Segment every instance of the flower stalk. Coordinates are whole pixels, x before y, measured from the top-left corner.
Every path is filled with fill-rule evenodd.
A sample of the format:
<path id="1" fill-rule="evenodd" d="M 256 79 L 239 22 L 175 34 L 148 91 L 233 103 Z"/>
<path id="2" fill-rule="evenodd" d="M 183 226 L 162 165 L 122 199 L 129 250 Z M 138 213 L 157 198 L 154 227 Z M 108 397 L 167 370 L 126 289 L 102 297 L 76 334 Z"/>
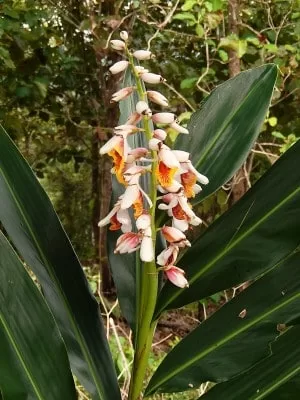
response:
<path id="1" fill-rule="evenodd" d="M 113 160 L 114 166 L 112 170 L 118 180 L 125 188 L 112 210 L 98 225 L 101 227 L 111 222 L 110 229 L 123 231 L 116 243 L 115 253 L 120 254 L 136 252 L 141 262 L 136 263 L 136 287 L 137 293 L 135 339 L 135 351 L 128 400 L 139 400 L 142 391 L 156 323 L 153 318 L 158 292 L 158 272 L 163 271 L 165 277 L 172 283 L 180 288 L 189 287 L 183 268 L 176 267 L 177 257 L 181 248 L 191 245 L 184 232 L 202 222 L 194 213 L 188 199 L 201 191 L 201 186 L 196 183 L 207 184 L 209 180 L 194 168 L 189 158 L 189 153 L 169 148 L 164 142 L 167 137 L 168 129 L 172 129 L 179 133 L 188 134 L 188 130 L 180 125 L 174 113 L 165 111 L 153 112 L 149 104 L 148 99 L 156 107 L 169 107 L 167 97 L 157 91 L 144 89 L 145 82 L 154 85 L 165 80 L 161 76 L 150 72 L 142 66 L 136 65 L 135 59 L 142 61 L 155 57 L 150 51 L 138 50 L 132 53 L 128 47 L 128 34 L 124 31 L 120 33 L 121 40 L 112 40 L 112 48 L 123 52 L 126 58 L 109 67 L 112 74 L 119 74 L 129 68 L 135 79 L 134 86 L 121 89 L 112 95 L 112 102 L 123 101 L 135 91 L 139 97 L 134 110 L 125 124 L 114 128 L 115 135 L 99 150 L 101 154 L 108 154 Z M 146 138 L 149 147 L 131 149 L 127 138 L 138 133 Z M 173 225 L 160 227 L 156 221 L 156 208 L 167 211 Z M 155 258 L 156 235 L 159 230 L 165 240 L 166 248 Z M 146 190 L 140 184 L 141 175 L 150 173 L 149 186 Z M 129 208 L 134 209 L 134 221 L 131 220 Z M 158 190 L 163 196 L 157 196 Z M 163 201 L 157 205 L 158 199 Z M 159 124 L 158 128 L 152 125 Z M 163 130 L 160 125 L 166 126 Z"/>

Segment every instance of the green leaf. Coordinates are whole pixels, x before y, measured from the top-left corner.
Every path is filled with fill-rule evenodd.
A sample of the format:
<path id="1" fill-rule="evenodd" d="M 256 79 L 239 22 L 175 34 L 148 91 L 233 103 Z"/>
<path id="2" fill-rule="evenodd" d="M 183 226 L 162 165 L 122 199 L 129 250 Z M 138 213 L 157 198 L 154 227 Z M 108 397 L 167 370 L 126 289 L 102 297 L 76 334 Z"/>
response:
<path id="1" fill-rule="evenodd" d="M 170 392 L 186 390 L 190 387 L 195 387 L 206 381 L 223 382 L 244 371 L 262 359 L 270 355 L 269 343 L 279 335 L 278 324 L 288 324 L 300 316 L 300 253 L 298 252 L 279 264 L 273 259 L 273 269 L 220 309 L 180 342 L 165 358 L 155 373 L 149 384 L 147 395 L 156 392 Z M 250 396 L 237 396 L 236 399 L 251 398 Z M 222 393 L 222 398 L 229 398 Z"/>
<path id="2" fill-rule="evenodd" d="M 1 370 L 0 379 L 0 385 L 4 398 L 10 399 L 27 398 L 54 400 L 66 399 L 75 400 L 77 397 L 65 347 L 61 336 L 53 318 L 41 294 L 33 282 L 7 240 L 0 231 L 0 348 L 1 352 L 0 363 Z"/>
<path id="3" fill-rule="evenodd" d="M 181 8 L 183 11 L 187 11 L 191 10 L 194 6 L 195 5 L 197 4 L 197 0 L 186 0 L 182 6 Z"/>
<path id="4" fill-rule="evenodd" d="M 196 33 L 199 38 L 203 37 L 205 32 L 204 33 L 204 29 L 202 25 L 201 24 L 197 24 L 195 29 Z"/>
<path id="5" fill-rule="evenodd" d="M 197 22 L 195 17 L 192 13 L 186 12 L 184 13 L 178 13 L 173 16 L 173 19 L 177 20 L 186 21 L 191 21 L 196 23 Z"/>
<path id="6" fill-rule="evenodd" d="M 300 242 L 300 172 L 297 167 L 300 153 L 300 142 L 297 142 L 284 154 L 256 184 L 248 191 L 244 197 L 210 226 L 203 235 L 198 238 L 182 258 L 179 263 L 186 271 L 190 286 L 186 289 L 178 289 L 167 282 L 158 300 L 157 313 L 170 308 L 179 307 L 253 278 L 267 270 L 296 248 Z"/>
<path id="7" fill-rule="evenodd" d="M 8 50 L 2 47 L 0 47 L 0 60 L 2 60 L 7 68 L 11 69 L 15 69 L 15 65 L 10 56 L 10 54 Z"/>
<path id="8" fill-rule="evenodd" d="M 193 87 L 194 87 L 194 86 L 198 79 L 198 77 L 193 77 L 191 78 L 187 78 L 181 81 L 180 86 L 181 89 L 189 89 Z"/>
<path id="9" fill-rule="evenodd" d="M 90 292 L 86 278 L 74 251 L 47 196 L 28 165 L 2 127 L 0 133 L 0 187 L 1 197 L 0 220 L 20 254 L 36 275 L 43 289 L 43 293 L 56 320 L 66 344 L 72 368 L 81 381 L 96 399 L 119 399 L 120 395 L 116 377 L 100 315 L 98 304 Z"/>
<path id="10" fill-rule="evenodd" d="M 272 355 L 265 359 L 241 375 L 226 382 L 218 384 L 200 399 L 211 400 L 218 400 L 221 398 L 229 398 L 233 400 L 247 399 L 252 400 L 266 399 L 271 400 L 287 400 L 298 399 L 300 388 L 300 326 L 295 326 L 279 337 L 271 346 Z"/>
<path id="11" fill-rule="evenodd" d="M 268 109 L 277 74 L 277 67 L 271 63 L 242 73 L 219 86 L 206 98 L 200 110 L 194 113 L 188 125 L 189 135 L 180 135 L 175 144 L 176 148 L 190 152 L 192 162 L 198 170 L 209 178 L 210 183 L 204 187 L 202 191 L 195 201 L 197 203 L 215 191 L 230 179 L 241 166 L 245 160 L 258 135 Z"/>

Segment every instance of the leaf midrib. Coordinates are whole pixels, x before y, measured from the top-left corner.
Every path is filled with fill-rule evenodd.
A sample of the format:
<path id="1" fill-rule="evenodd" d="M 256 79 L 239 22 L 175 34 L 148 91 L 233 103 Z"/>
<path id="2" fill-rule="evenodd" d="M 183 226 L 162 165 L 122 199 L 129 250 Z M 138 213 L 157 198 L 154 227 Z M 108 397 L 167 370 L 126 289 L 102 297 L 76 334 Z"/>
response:
<path id="1" fill-rule="evenodd" d="M 95 372 L 96 369 L 93 360 L 88 356 L 89 352 L 88 348 L 84 339 L 81 333 L 78 329 L 77 325 L 73 317 L 69 303 L 66 298 L 61 286 L 55 274 L 53 274 L 52 269 L 46 258 L 30 225 L 28 222 L 27 213 L 23 208 L 16 195 L 9 181 L 6 177 L 2 168 L 0 166 L 0 171 L 6 184 L 8 189 L 16 204 L 18 209 L 24 220 L 29 231 L 43 263 L 45 266 L 47 271 L 51 278 L 56 284 L 59 289 L 59 294 L 63 302 L 66 306 L 68 316 L 73 328 L 79 343 L 81 343 L 81 348 L 87 362 L 100 398 L 104 398 L 103 393 L 103 389 L 99 386 L 99 382 L 96 378 L 97 374 Z"/>
<path id="2" fill-rule="evenodd" d="M 10 331 L 9 326 L 3 314 L 1 312 L 0 317 L 0 322 L 9 340 L 9 341 L 14 349 L 15 353 L 17 356 L 33 389 L 38 399 L 41 400 L 45 399 L 41 393 L 39 388 L 38 386 L 38 382 L 35 382 L 34 376 L 30 373 L 29 369 L 22 355 L 22 353 L 19 349 L 17 342 L 15 340 L 13 333 Z"/>
<path id="3" fill-rule="evenodd" d="M 205 351 L 203 351 L 176 369 L 175 369 L 161 380 L 161 381 L 154 386 L 149 394 L 151 394 L 159 387 L 164 383 L 172 378 L 177 375 L 184 370 L 188 368 L 193 364 L 208 354 L 222 346 L 237 336 L 261 321 L 270 315 L 300 298 L 300 290 L 298 293 L 292 296 L 286 300 L 282 303 L 272 308 L 268 311 L 260 315 L 259 317 L 255 318 L 247 324 L 228 335 L 224 338 L 218 342 L 214 344 L 209 346 Z"/>
<path id="4" fill-rule="evenodd" d="M 198 274 L 195 274 L 189 281 L 190 286 L 196 281 L 216 263 L 223 257 L 233 248 L 240 243 L 243 239 L 247 237 L 259 226 L 267 219 L 271 216 L 280 208 L 285 204 L 299 192 L 300 192 L 300 187 L 299 187 L 291 193 L 255 223 L 247 230 L 228 246 L 227 246 L 210 262 L 200 270 Z M 157 313 L 158 315 L 163 311 L 165 307 L 182 294 L 188 288 L 180 289 L 180 292 L 175 292 L 174 296 L 171 296 L 165 304 L 161 306 Z"/>

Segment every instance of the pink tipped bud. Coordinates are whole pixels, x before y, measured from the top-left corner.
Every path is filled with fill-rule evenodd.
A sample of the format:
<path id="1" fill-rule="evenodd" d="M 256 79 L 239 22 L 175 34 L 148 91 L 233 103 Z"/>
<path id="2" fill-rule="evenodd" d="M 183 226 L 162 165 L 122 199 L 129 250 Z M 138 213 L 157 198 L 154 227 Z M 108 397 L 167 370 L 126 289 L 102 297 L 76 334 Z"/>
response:
<path id="1" fill-rule="evenodd" d="M 189 131 L 185 128 L 181 126 L 175 121 L 171 123 L 170 126 L 172 128 L 176 131 L 180 133 L 187 134 L 189 134 Z"/>
<path id="2" fill-rule="evenodd" d="M 119 40 L 111 40 L 110 43 L 112 49 L 119 51 L 121 51 L 125 49 L 125 43 L 123 41 Z"/>
<path id="3" fill-rule="evenodd" d="M 161 230 L 162 233 L 164 237 L 167 241 L 176 245 L 179 247 L 191 246 L 190 242 L 186 239 L 186 237 L 183 232 L 176 228 L 167 226 L 164 226 Z"/>
<path id="4" fill-rule="evenodd" d="M 120 38 L 126 42 L 128 39 L 128 35 L 127 31 L 121 31 L 120 34 Z"/>
<path id="5" fill-rule="evenodd" d="M 160 147 L 161 141 L 161 140 L 154 138 L 153 138 L 149 140 L 149 148 L 154 151 L 158 151 Z"/>
<path id="6" fill-rule="evenodd" d="M 139 234 L 131 232 L 128 232 L 123 234 L 118 238 L 114 252 L 116 254 L 120 253 L 121 254 L 127 253 L 131 253 L 135 251 L 139 248 L 140 244 L 140 238 Z"/>
<path id="7" fill-rule="evenodd" d="M 141 60 L 150 60 L 148 59 L 153 58 L 153 54 L 149 51 L 145 50 L 138 50 L 134 52 L 133 55 L 136 59 Z"/>
<path id="8" fill-rule="evenodd" d="M 168 280 L 176 286 L 182 288 L 188 287 L 189 285 L 187 280 L 184 275 L 185 275 L 185 272 L 181 269 L 175 266 L 171 265 L 170 265 L 166 267 L 165 266 L 164 271 Z"/>
<path id="9" fill-rule="evenodd" d="M 160 129 L 157 129 L 153 131 L 153 137 L 162 141 L 166 140 L 167 134 L 164 130 Z"/>
<path id="10" fill-rule="evenodd" d="M 136 112 L 141 115 L 148 116 L 152 116 L 152 112 L 148 104 L 144 101 L 139 101 L 136 105 Z"/>
<path id="11" fill-rule="evenodd" d="M 162 106 L 168 106 L 168 101 L 165 96 L 163 96 L 160 92 L 154 91 L 147 91 L 147 95 L 149 99 L 150 100 L 155 103 Z"/>
<path id="12" fill-rule="evenodd" d="M 114 93 L 112 96 L 111 102 L 119 102 L 119 101 L 124 99 L 128 97 L 134 91 L 135 87 L 133 86 L 131 87 L 127 87 L 120 90 Z"/>
<path id="13" fill-rule="evenodd" d="M 176 118 L 175 114 L 171 113 L 166 112 L 162 113 L 157 113 L 152 116 L 152 118 L 153 122 L 158 123 L 166 124 L 170 124 L 175 121 Z"/>
<path id="14" fill-rule="evenodd" d="M 157 84 L 166 80 L 160 75 L 155 74 L 146 72 L 141 74 L 141 78 L 144 82 L 152 84 Z"/>
<path id="15" fill-rule="evenodd" d="M 117 74 L 125 70 L 130 62 L 123 60 L 112 65 L 109 69 L 112 74 Z"/>

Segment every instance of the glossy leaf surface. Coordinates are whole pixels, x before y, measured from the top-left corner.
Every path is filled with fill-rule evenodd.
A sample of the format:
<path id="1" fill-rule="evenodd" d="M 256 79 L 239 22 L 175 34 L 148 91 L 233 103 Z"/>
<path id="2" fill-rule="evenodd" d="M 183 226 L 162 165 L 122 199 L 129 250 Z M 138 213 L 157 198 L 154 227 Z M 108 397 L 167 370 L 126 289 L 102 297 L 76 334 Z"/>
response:
<path id="1" fill-rule="evenodd" d="M 252 400 L 268 399 L 269 400 L 295 400 L 299 398 L 300 384 L 300 326 L 295 326 L 289 330 L 280 337 L 271 345 L 272 355 L 259 363 L 244 373 L 226 382 L 218 384 L 200 399 L 211 400 L 218 400 L 221 398 L 235 400 L 245 399 Z"/>
<path id="2" fill-rule="evenodd" d="M 251 285 L 239 295 L 226 304 L 179 343 L 166 357 L 155 373 L 149 384 L 148 393 L 156 391 L 164 392 L 183 391 L 207 381 L 221 382 L 235 376 L 270 354 L 269 344 L 279 335 L 278 324 L 288 324 L 300 315 L 300 253 L 295 253 Z"/>
<path id="3" fill-rule="evenodd" d="M 70 368 L 66 350 L 61 336 L 53 318 L 41 294 L 29 276 L 24 267 L 2 233 L 0 231 L 0 336 L 1 362 L 0 385 L 4 398 L 10 399 L 27 398 L 48 400 L 75 400 L 77 396 Z"/>
<path id="4" fill-rule="evenodd" d="M 120 395 L 116 376 L 112 362 L 97 302 L 91 293 L 84 273 L 71 245 L 47 196 L 28 165 L 1 126 L 0 135 L 0 195 L 1 199 L 0 220 L 20 254 L 36 275 L 42 286 L 45 297 L 57 322 L 67 347 L 72 369 L 81 381 L 96 399 L 119 399 Z"/>
<path id="5" fill-rule="evenodd" d="M 217 87 L 206 99 L 199 110 L 193 114 L 188 125 L 189 135 L 180 135 L 175 145 L 176 148 L 190 152 L 193 164 L 200 172 L 208 177 L 210 181 L 195 200 L 195 204 L 215 191 L 230 179 L 241 166 L 245 160 L 257 137 L 268 110 L 277 74 L 277 67 L 273 64 L 268 64 L 241 73 Z"/>
<path id="6" fill-rule="evenodd" d="M 228 211 L 212 224 L 203 235 L 198 238 L 182 258 L 179 263 L 185 270 L 191 286 L 186 289 L 178 289 L 170 284 L 166 284 L 158 301 L 157 314 L 164 310 L 181 306 L 206 297 L 212 294 L 258 276 L 267 270 L 295 249 L 300 243 L 300 172 L 299 168 L 300 142 L 290 148 L 251 189 L 247 192 L 245 196 Z"/>

